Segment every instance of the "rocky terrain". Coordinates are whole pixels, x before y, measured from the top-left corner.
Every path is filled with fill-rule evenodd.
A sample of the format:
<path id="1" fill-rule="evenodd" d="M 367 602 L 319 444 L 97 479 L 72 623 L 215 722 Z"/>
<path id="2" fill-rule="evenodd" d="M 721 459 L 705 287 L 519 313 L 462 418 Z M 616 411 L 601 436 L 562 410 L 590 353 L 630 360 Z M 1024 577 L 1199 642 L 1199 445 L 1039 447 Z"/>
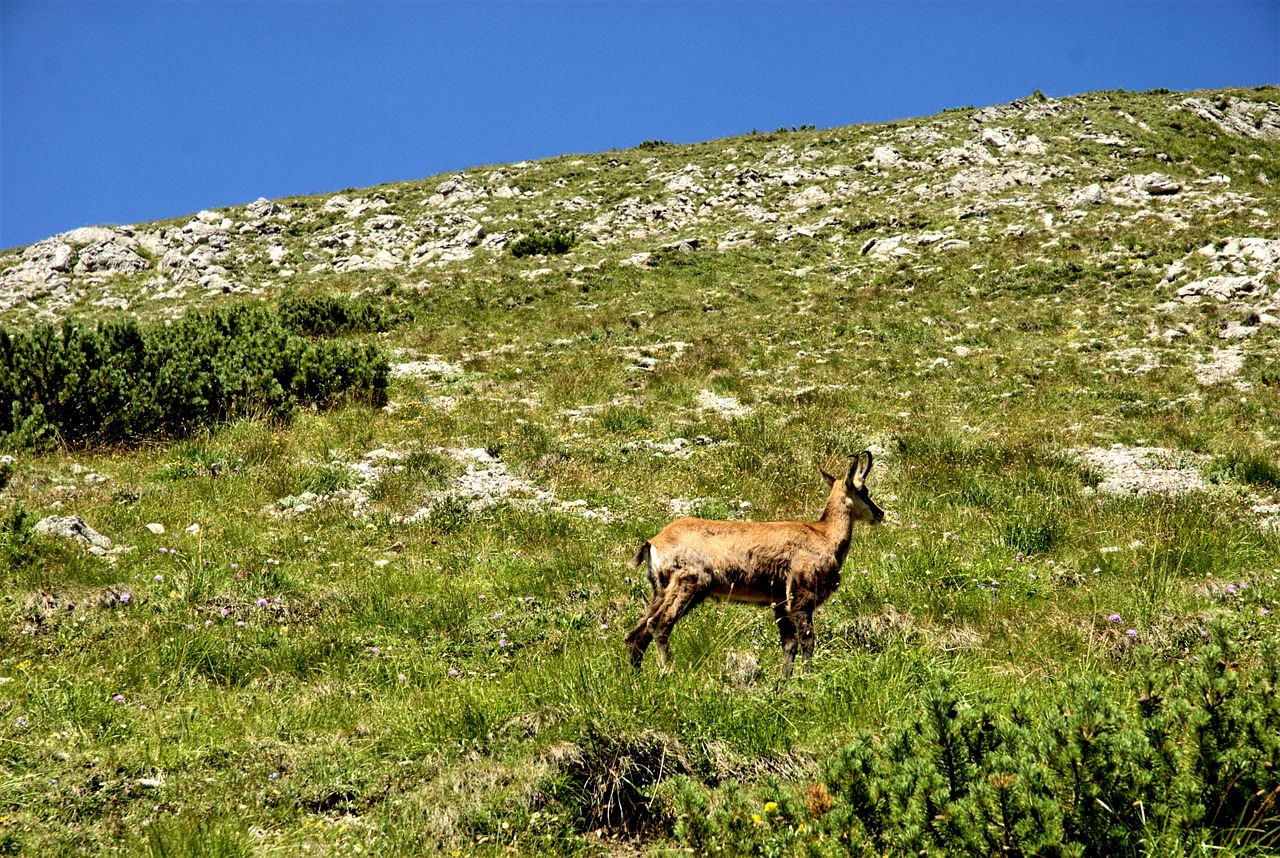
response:
<path id="1" fill-rule="evenodd" d="M 8 324 L 54 321 L 66 315 L 93 318 L 120 311 L 158 319 L 237 297 L 267 298 L 289 289 L 345 288 L 341 275 L 376 272 L 411 289 L 428 292 L 461 276 L 489 282 L 514 241 L 541 230 L 571 231 L 579 241 L 570 255 L 540 257 L 516 271 L 525 281 L 555 281 L 610 266 L 645 270 L 674 255 L 741 252 L 754 247 L 785 267 L 788 244 L 804 239 L 824 243 L 821 277 L 841 289 L 893 270 L 937 271 L 944 257 L 964 253 L 979 282 L 986 274 L 985 250 L 1019 242 L 1028 263 L 1046 263 L 1068 248 L 1082 252 L 1083 263 L 1143 278 L 1154 288 L 1156 319 L 1144 342 L 1101 336 L 1071 346 L 1100 351 L 1103 364 L 1130 376 L 1184 364 L 1199 385 L 1235 383 L 1246 363 L 1245 343 L 1280 324 L 1280 241 L 1275 220 L 1280 114 L 1275 89 L 1249 93 L 1040 98 L 878 126 L 748 136 L 688 147 L 654 143 L 624 152 L 517 163 L 328 197 L 264 200 L 167 223 L 79 229 L 0 255 L 0 312 Z M 1084 451 L 1085 458 L 1111 475 L 1098 488 L 1126 491 L 1185 491 L 1197 487 L 1142 464 L 1150 459 L 1137 447 L 1126 452 Z M 455 449 L 469 472 L 489 472 L 490 486 L 462 485 L 461 495 L 480 505 L 513 494 L 535 504 L 559 503 L 542 489 L 498 476 L 501 463 Z M 1141 247 L 1142 236 L 1178 232 L 1216 222 L 1234 226 L 1195 250 L 1164 260 Z M 1209 171 L 1169 146 L 1183 133 L 1219 137 L 1228 148 L 1225 170 Z M 392 368 L 397 378 L 453 378 L 464 370 L 438 355 L 405 355 Z M 629 350 L 634 368 L 648 372 L 680 356 L 690 344 L 672 341 Z M 1217 345 L 1193 344 L 1198 304 L 1219 306 Z M 751 409 L 704 389 L 699 406 L 733 418 Z M 939 369 L 970 356 L 961 344 L 928 365 Z M 281 498 L 280 510 L 307 509 L 323 497 Z M 687 456 L 696 448 L 678 438 L 666 453 Z M 374 482 L 379 472 L 363 473 L 355 462 L 357 484 Z M 565 411 L 576 421 L 603 405 Z M 350 500 L 357 515 L 366 507 L 357 488 Z M 798 279 L 814 274 L 811 264 L 793 270 Z M 442 394 L 435 406 L 452 408 L 451 397 Z"/>
<path id="2" fill-rule="evenodd" d="M 836 279 L 864 277 L 870 270 L 908 260 L 923 266 L 934 256 L 1014 237 L 1034 236 L 1047 253 L 1081 229 L 1152 222 L 1167 230 L 1181 230 L 1198 220 L 1242 213 L 1257 234 L 1228 236 L 1160 270 L 1170 301 L 1213 300 L 1238 308 L 1241 317 L 1223 335 L 1238 340 L 1277 322 L 1275 290 L 1280 247 L 1263 191 L 1273 182 L 1271 160 L 1259 153 L 1280 139 L 1280 108 L 1266 89 L 1251 96 L 1146 96 L 1150 107 L 1168 124 L 1209 129 L 1225 138 L 1257 143 L 1257 150 L 1233 155 L 1232 173 L 1210 172 L 1151 146 L 1158 131 L 1122 108 L 1096 104 L 1103 96 L 1062 99 L 1040 98 L 881 126 L 752 136 L 689 147 L 658 145 L 600 156 L 570 157 L 467 171 L 443 178 L 315 198 L 257 202 L 162 224 L 82 228 L 0 255 L 0 310 L 8 321 L 54 319 L 69 313 L 90 316 L 115 309 L 162 315 L 225 296 L 266 295 L 334 274 L 380 270 L 425 286 L 449 269 L 481 270 L 537 224 L 577 233 L 576 265 L 651 265 L 657 254 L 763 247 L 816 237 L 830 243 Z M 897 214 L 928 210 L 927 228 Z M 1113 247 L 1093 247 L 1098 260 L 1124 256 Z M 536 268 L 523 273 L 533 280 L 551 271 Z"/>

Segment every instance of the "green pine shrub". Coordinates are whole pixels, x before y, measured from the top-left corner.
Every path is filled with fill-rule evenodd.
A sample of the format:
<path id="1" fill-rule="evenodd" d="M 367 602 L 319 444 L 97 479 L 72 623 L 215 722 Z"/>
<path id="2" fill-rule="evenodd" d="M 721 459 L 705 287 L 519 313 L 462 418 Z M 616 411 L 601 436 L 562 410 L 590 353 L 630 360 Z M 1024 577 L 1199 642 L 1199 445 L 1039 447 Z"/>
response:
<path id="1" fill-rule="evenodd" d="M 19 503 L 13 503 L 0 519 L 0 565 L 9 570 L 19 569 L 34 562 L 37 556 L 37 549 L 34 541 L 36 516 Z"/>
<path id="2" fill-rule="evenodd" d="M 397 316 L 376 300 L 367 296 L 353 297 L 345 295 L 317 296 L 306 296 L 290 293 L 281 298 L 279 304 L 279 318 L 287 330 L 310 337 L 327 337 L 356 333 L 372 333 L 388 331 L 398 320 Z"/>
<path id="3" fill-rule="evenodd" d="M 1280 668 L 1276 647 L 1265 648 L 1260 664 L 1241 671 L 1238 650 L 1219 626 L 1210 643 L 1188 662 L 1138 673 L 1129 688 L 1117 689 L 1097 676 L 1069 681 L 1045 698 L 1022 697 L 1005 706 L 989 696 L 965 698 L 945 673 L 922 692 L 920 713 L 879 737 L 866 730 L 825 762 L 821 781 L 809 787 L 805 814 L 801 798 L 773 785 L 764 802 L 724 783 L 712 793 L 686 777 L 669 789 L 676 838 L 698 852 L 953 856 L 1104 856 L 1190 853 L 1207 848 L 1233 854 L 1272 854 L 1280 844 Z"/>
<path id="4" fill-rule="evenodd" d="M 524 236 L 511 244 L 510 251 L 512 256 L 518 258 L 537 255 L 560 255 L 568 252 L 576 243 L 577 239 L 576 234 L 570 231 L 553 231 L 543 233 L 537 232 Z"/>
<path id="5" fill-rule="evenodd" d="M 196 427 L 241 416 L 262 414 L 286 420 L 295 406 L 326 407 L 345 395 L 361 396 L 378 405 L 385 401 L 389 366 L 376 347 L 336 340 L 312 340 L 291 331 L 278 312 L 246 305 L 188 316 L 173 325 L 143 329 L 133 320 L 103 322 L 92 328 L 69 319 L 56 326 L 42 325 L 28 332 L 0 331 L 0 398 L 11 402 L 8 412 L 0 411 L 0 437 L 9 448 L 39 448 L 62 444 L 72 447 L 131 443 L 150 438 L 182 436 Z"/>

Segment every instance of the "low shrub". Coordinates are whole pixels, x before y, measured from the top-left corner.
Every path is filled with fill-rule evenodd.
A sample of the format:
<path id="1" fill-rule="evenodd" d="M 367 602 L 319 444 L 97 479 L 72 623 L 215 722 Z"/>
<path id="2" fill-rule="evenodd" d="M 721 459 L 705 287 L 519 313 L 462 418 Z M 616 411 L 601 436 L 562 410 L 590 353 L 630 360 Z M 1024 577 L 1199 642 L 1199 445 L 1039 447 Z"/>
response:
<path id="1" fill-rule="evenodd" d="M 296 405 L 324 407 L 347 395 L 363 396 L 377 406 L 385 402 L 389 366 L 376 347 L 333 340 L 312 340 L 289 331 L 278 314 L 266 308 L 244 305 L 186 317 L 172 325 L 143 329 L 133 320 L 103 322 L 92 328 L 69 319 L 57 326 L 41 325 L 29 332 L 0 331 L 0 399 L 12 403 L 7 412 L 0 410 L 0 439 L 11 448 L 129 444 L 151 438 L 180 436 L 199 426 L 244 415 L 265 414 L 286 420 Z"/>
<path id="2" fill-rule="evenodd" d="M 345 295 L 323 296 L 302 296 L 291 292 L 280 299 L 279 306 L 280 321 L 288 331 L 311 337 L 327 337 L 344 334 L 384 332 L 390 329 L 396 320 L 394 314 L 368 296 L 355 298 Z"/>
<path id="3" fill-rule="evenodd" d="M 861 855 L 981 856 L 1004 855 L 1107 856 L 1149 854 L 1189 854 L 1203 849 L 1271 855 L 1280 844 L 1280 664 L 1275 647 L 1265 649 L 1261 663 L 1242 671 L 1235 646 L 1221 627 L 1192 661 L 1171 668 L 1154 665 L 1119 693 L 1098 676 L 1071 681 L 1042 701 L 1023 697 L 1006 706 L 988 697 L 965 699 L 945 674 L 924 690 L 920 714 L 881 737 L 865 731 L 826 762 L 822 779 L 800 797 L 773 788 L 766 803 L 746 801 L 737 789 L 710 794 L 687 782 L 674 795 L 675 836 L 702 854 L 728 848 L 736 854 L 775 854 L 778 849 Z"/>
<path id="4" fill-rule="evenodd" d="M 576 235 L 569 231 L 553 231 L 553 232 L 529 234 L 512 243 L 510 250 L 512 256 L 517 258 L 536 255 L 558 255 L 566 253 L 576 244 Z"/>

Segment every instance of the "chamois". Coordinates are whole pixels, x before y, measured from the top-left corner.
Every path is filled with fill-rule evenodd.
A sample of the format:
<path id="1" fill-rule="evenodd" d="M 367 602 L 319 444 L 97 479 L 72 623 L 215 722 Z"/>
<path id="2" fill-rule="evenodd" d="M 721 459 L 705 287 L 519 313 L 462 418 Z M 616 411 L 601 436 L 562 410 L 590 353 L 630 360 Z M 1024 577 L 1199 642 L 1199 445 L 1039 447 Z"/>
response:
<path id="1" fill-rule="evenodd" d="M 784 655 L 783 674 L 790 677 L 798 642 L 806 669 L 812 656 L 814 638 L 812 614 L 840 585 L 840 569 L 850 545 L 853 523 L 860 521 L 878 525 L 885 514 L 870 498 L 865 483 L 873 462 L 869 449 L 852 460 L 845 476 L 840 480 L 819 468 L 832 489 L 819 521 L 736 522 L 684 518 L 673 522 L 639 547 L 632 562 L 635 567 L 645 563 L 654 595 L 642 619 L 625 638 L 631 661 L 638 670 L 649 642 L 656 642 L 660 667 L 665 671 L 669 658 L 669 637 L 676 622 L 707 598 L 769 606 L 774 612 Z"/>

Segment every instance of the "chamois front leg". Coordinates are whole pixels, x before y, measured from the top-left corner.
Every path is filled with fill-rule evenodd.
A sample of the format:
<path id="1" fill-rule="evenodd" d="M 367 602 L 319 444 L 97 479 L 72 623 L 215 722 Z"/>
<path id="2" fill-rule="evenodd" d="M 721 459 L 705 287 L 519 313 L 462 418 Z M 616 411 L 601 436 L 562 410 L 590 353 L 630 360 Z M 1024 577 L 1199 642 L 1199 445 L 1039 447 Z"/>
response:
<path id="1" fill-rule="evenodd" d="M 787 611 L 785 603 L 775 604 L 773 609 L 780 636 L 780 641 L 783 652 L 783 664 L 782 668 L 784 677 L 789 677 L 793 669 L 793 663 L 798 643 L 796 629 L 791 617 Z"/>
<path id="2" fill-rule="evenodd" d="M 808 672 L 813 654 L 815 637 L 812 620 L 814 611 L 814 605 L 809 605 L 793 613 L 795 618 L 793 621 L 797 629 L 801 650 L 804 672 Z"/>

